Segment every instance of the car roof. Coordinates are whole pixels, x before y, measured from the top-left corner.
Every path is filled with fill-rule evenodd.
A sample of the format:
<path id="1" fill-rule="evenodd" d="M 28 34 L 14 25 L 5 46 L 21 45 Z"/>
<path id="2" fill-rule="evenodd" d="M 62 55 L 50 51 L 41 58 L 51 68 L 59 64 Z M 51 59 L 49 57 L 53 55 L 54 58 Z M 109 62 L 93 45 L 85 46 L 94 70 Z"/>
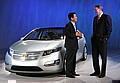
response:
<path id="1" fill-rule="evenodd" d="M 41 30 L 52 29 L 64 29 L 64 27 L 40 27 L 35 29 L 36 30 Z"/>

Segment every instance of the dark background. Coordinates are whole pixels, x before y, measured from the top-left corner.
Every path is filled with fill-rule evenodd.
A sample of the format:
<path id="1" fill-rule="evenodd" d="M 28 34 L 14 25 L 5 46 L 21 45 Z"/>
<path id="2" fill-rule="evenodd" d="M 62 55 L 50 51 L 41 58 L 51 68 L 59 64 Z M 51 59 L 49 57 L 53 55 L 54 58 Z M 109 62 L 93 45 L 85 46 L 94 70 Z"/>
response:
<path id="1" fill-rule="evenodd" d="M 120 0 L 0 0 L 0 53 L 5 53 L 6 49 L 12 44 L 17 41 L 23 36 L 30 31 L 35 28 L 42 27 L 61 26 L 65 26 L 65 25 L 68 21 L 67 15 L 68 13 L 73 11 L 77 13 L 78 18 L 78 22 L 77 25 L 80 31 L 82 31 L 85 35 L 87 40 L 88 50 L 92 49 L 91 48 L 91 43 L 90 38 L 92 34 L 92 24 L 93 18 L 95 15 L 94 9 L 94 5 L 99 4 L 103 5 L 105 13 L 111 15 L 113 22 L 113 31 L 111 35 L 111 37 L 109 41 L 109 49 L 120 49 L 120 26 Z"/>

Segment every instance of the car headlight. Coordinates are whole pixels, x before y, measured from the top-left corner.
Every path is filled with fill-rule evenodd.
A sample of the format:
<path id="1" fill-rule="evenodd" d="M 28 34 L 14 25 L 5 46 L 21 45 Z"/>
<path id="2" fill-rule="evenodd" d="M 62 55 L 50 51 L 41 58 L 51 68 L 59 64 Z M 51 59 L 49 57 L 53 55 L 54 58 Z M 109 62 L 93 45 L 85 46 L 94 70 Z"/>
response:
<path id="1" fill-rule="evenodd" d="M 14 54 L 14 50 L 10 48 L 8 51 L 8 53 L 11 57 L 12 54 Z"/>
<path id="2" fill-rule="evenodd" d="M 50 54 L 61 50 L 62 47 L 58 47 L 58 48 L 50 50 L 44 51 L 43 56 L 50 55 Z"/>
<path id="3" fill-rule="evenodd" d="M 49 61 L 45 62 L 44 66 L 48 67 L 51 66 L 59 65 L 60 63 L 60 59 L 56 59 L 58 60 Z"/>

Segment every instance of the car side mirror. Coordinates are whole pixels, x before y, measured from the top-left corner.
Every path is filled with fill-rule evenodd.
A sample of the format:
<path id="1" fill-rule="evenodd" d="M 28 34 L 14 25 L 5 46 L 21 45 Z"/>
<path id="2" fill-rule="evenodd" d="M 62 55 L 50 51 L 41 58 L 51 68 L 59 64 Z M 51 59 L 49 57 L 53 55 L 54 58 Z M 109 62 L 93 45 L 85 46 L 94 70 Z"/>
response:
<path id="1" fill-rule="evenodd" d="M 21 37 L 20 40 L 23 40 L 24 38 L 25 37 Z"/>

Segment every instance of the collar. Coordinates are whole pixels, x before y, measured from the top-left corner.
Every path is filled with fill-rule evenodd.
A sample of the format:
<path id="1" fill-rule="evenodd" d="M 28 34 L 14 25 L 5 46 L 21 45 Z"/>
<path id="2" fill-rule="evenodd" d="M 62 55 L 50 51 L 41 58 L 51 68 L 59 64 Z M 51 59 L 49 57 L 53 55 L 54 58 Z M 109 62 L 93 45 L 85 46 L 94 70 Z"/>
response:
<path id="1" fill-rule="evenodd" d="M 101 15 L 100 13 L 99 18 L 103 15 L 103 12 L 101 12 Z"/>
<path id="2" fill-rule="evenodd" d="M 73 25 L 74 26 L 75 26 L 75 22 L 71 21 L 71 22 Z"/>

